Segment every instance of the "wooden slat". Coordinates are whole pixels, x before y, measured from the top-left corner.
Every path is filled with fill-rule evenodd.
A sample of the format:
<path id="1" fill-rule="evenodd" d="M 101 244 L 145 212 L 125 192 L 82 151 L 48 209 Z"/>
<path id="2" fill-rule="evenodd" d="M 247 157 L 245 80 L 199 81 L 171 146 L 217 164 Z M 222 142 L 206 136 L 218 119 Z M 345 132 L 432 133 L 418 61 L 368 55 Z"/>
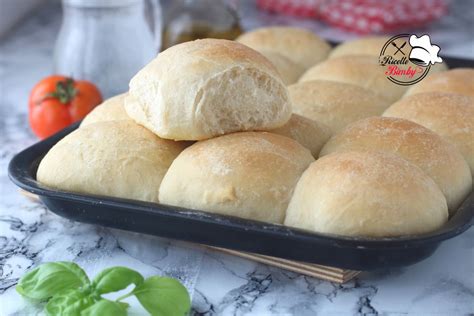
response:
<path id="1" fill-rule="evenodd" d="M 38 196 L 34 194 L 24 190 L 21 189 L 19 190 L 20 194 L 21 194 L 30 200 L 34 202 L 39 202 L 40 200 Z"/>
<path id="2" fill-rule="evenodd" d="M 257 254 L 242 252 L 228 249 L 213 247 L 209 247 L 220 251 L 237 256 L 258 262 L 266 264 L 302 274 L 321 279 L 342 284 L 349 281 L 360 273 L 359 271 L 354 271 L 314 264 L 301 262 L 278 258 Z"/>

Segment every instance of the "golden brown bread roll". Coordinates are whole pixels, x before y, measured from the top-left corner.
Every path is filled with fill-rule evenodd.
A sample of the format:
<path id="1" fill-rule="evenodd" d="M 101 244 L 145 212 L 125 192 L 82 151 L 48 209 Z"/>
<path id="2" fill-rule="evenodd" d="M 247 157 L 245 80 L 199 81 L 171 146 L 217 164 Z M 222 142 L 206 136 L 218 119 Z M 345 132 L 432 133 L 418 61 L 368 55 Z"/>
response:
<path id="1" fill-rule="evenodd" d="M 165 176 L 161 185 L 159 195 L 161 203 L 227 215 L 231 215 L 251 219 L 276 223 L 282 223 L 288 203 L 296 183 L 301 174 L 314 159 L 309 151 L 292 139 L 271 133 L 261 132 L 242 132 L 230 134 L 196 143 L 184 150 L 174 161 Z"/>
<path id="2" fill-rule="evenodd" d="M 335 152 L 348 151 L 359 151 L 374 150 L 388 152 L 395 154 L 418 166 L 437 183 L 446 198 L 449 211 L 453 214 L 472 189 L 472 179 L 469 167 L 465 160 L 456 147 L 429 129 L 410 121 L 404 119 L 385 117 L 370 117 L 351 124 L 330 139 L 323 148 L 320 154 L 322 156 Z"/>
<path id="3" fill-rule="evenodd" d="M 408 87 L 396 84 L 387 79 L 385 72 L 385 68 L 380 66 L 377 56 L 343 56 L 326 60 L 316 65 L 309 69 L 300 77 L 299 82 L 314 80 L 327 80 L 352 84 L 372 91 L 386 98 L 389 102 L 393 102 L 401 98 L 406 91 Z"/>
<path id="4" fill-rule="evenodd" d="M 383 152 L 371 151 L 359 152 L 349 151 L 334 153 L 323 157 L 310 165 L 300 178 L 288 208 L 284 224 L 321 233 L 351 236 L 378 237 L 387 237 L 426 233 L 441 227 L 448 220 L 448 211 L 445 198 L 435 182 L 419 168 L 396 155 Z"/>
<path id="5" fill-rule="evenodd" d="M 158 56 L 135 75 L 130 82 L 129 96 L 125 100 L 126 111 L 135 121 L 149 129 L 162 138 L 180 140 L 200 140 L 231 132 L 249 130 L 265 130 L 277 128 L 285 124 L 291 116 L 291 108 L 286 87 L 276 69 L 264 56 L 244 45 L 233 41 L 213 39 L 203 39 L 176 45 L 162 52 Z"/>
<path id="6" fill-rule="evenodd" d="M 330 137 L 331 133 L 329 127 L 324 124 L 297 114 L 292 114 L 290 120 L 283 126 L 277 129 L 271 130 L 270 132 L 288 137 L 295 140 L 309 150 L 314 157 L 318 157 L 320 150 Z"/>
<path id="7" fill-rule="evenodd" d="M 127 114 L 124 107 L 124 100 L 127 94 L 125 93 L 113 97 L 106 100 L 102 103 L 96 107 L 85 117 L 81 123 L 81 127 L 94 123 L 99 122 L 105 121 L 128 120 L 132 120 Z"/>
<path id="8" fill-rule="evenodd" d="M 314 80 L 295 84 L 288 87 L 290 98 L 293 108 L 293 112 L 325 124 L 329 127 L 332 133 L 336 133 L 347 125 L 353 122 L 363 118 L 382 114 L 385 109 L 389 106 L 389 102 L 382 97 L 371 91 L 355 85 L 345 83 L 321 80 Z"/>
<path id="9" fill-rule="evenodd" d="M 438 92 L 455 93 L 474 97 L 474 69 L 468 68 L 457 68 L 448 71 L 431 74 L 418 83 L 410 87 L 410 89 L 406 92 L 405 96 L 413 95 L 418 93 L 431 92 Z"/>
<path id="10" fill-rule="evenodd" d="M 286 57 L 291 60 L 302 68 L 306 69 L 327 58 L 331 48 L 327 42 L 312 32 L 302 28 L 282 26 L 272 26 L 259 28 L 243 34 L 235 40 L 246 45 L 258 51 L 270 50 L 278 53 Z"/>
<path id="11" fill-rule="evenodd" d="M 404 98 L 395 103 L 384 112 L 383 116 L 405 118 L 426 127 L 440 135 L 456 146 L 466 160 L 471 170 L 471 174 L 474 175 L 474 98 L 462 95 L 456 94 L 437 92 L 426 92 L 412 95 Z"/>
<path id="12" fill-rule="evenodd" d="M 37 179 L 40 183 L 53 188 L 67 191 L 124 198 L 154 202 L 158 202 L 158 192 L 162 178 L 176 156 L 185 148 L 186 144 L 162 139 L 132 121 L 123 120 L 93 123 L 76 130 L 62 139 L 54 146 L 50 150 L 42 160 L 37 171 Z"/>

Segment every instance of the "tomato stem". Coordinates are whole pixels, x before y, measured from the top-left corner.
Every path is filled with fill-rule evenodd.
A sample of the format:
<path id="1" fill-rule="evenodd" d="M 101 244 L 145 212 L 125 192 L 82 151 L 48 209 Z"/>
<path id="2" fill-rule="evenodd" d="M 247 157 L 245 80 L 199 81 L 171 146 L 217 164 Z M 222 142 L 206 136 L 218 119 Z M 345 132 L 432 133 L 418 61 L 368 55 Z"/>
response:
<path id="1" fill-rule="evenodd" d="M 56 84 L 56 90 L 53 92 L 46 94 L 45 98 L 41 101 L 43 101 L 48 98 L 55 98 L 59 100 L 62 104 L 67 104 L 76 96 L 78 91 L 77 90 L 74 86 L 74 81 L 72 78 L 68 78 L 62 81 L 58 81 Z"/>

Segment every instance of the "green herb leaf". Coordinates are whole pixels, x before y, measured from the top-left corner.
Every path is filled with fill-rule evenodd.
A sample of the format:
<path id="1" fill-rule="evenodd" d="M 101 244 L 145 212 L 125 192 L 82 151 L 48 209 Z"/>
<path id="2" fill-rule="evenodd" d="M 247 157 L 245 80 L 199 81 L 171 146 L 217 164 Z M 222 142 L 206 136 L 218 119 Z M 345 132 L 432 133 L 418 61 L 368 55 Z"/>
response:
<path id="1" fill-rule="evenodd" d="M 129 308 L 130 305 L 128 303 L 124 302 L 115 301 L 115 303 L 119 304 L 121 307 L 121 308 L 125 310 Z"/>
<path id="2" fill-rule="evenodd" d="M 92 283 L 92 287 L 96 293 L 101 294 L 107 293 L 114 292 L 127 288 L 130 284 L 134 284 L 137 286 L 143 283 L 144 279 L 142 275 L 135 271 L 125 267 L 113 267 L 104 270 L 94 279 Z"/>
<path id="3" fill-rule="evenodd" d="M 189 311 L 191 304 L 189 295 L 185 287 L 176 279 L 165 277 L 154 276 L 147 279 L 140 285 L 136 287 L 132 293 L 135 295 L 145 309 L 153 316 L 183 316 Z"/>
<path id="4" fill-rule="evenodd" d="M 126 309 L 123 308 L 121 303 L 111 301 L 109 300 L 103 299 L 90 306 L 81 312 L 80 316 L 126 316 L 127 314 Z"/>
<path id="5" fill-rule="evenodd" d="M 45 309 L 47 315 L 51 316 L 55 316 L 59 315 L 64 316 L 80 316 L 82 311 L 87 308 L 95 304 L 100 298 L 99 296 L 95 298 L 91 296 L 90 291 L 86 291 L 74 289 L 75 290 L 69 290 L 55 296 L 46 304 Z"/>
<path id="6" fill-rule="evenodd" d="M 89 285 L 90 281 L 84 271 L 76 264 L 72 262 L 49 262 L 41 265 L 29 272 L 21 278 L 16 288 L 18 293 L 30 299 L 37 300 L 45 300 L 57 294 L 70 289 L 77 289 L 83 286 Z"/>

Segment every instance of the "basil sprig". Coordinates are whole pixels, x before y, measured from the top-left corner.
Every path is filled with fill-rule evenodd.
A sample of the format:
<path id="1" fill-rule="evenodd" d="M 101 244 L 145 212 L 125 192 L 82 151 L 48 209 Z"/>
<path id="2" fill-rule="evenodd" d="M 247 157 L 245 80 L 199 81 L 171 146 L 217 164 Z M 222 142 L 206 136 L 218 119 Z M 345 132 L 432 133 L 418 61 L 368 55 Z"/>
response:
<path id="1" fill-rule="evenodd" d="M 90 282 L 85 272 L 76 264 L 72 262 L 53 262 L 44 264 L 34 269 L 21 278 L 16 288 L 20 294 L 30 299 L 42 301 L 47 299 L 58 293 L 68 290 L 88 286 Z"/>
<path id="2" fill-rule="evenodd" d="M 186 314 L 191 306 L 190 297 L 185 287 L 178 281 L 172 278 L 155 276 L 145 279 L 140 273 L 125 267 L 114 267 L 103 270 L 91 282 L 84 271 L 76 264 L 72 262 L 52 262 L 43 264 L 32 270 L 22 277 L 16 287 L 18 293 L 29 299 L 39 301 L 47 301 L 45 311 L 47 315 L 88 316 L 98 315 L 105 316 L 123 316 L 127 315 L 128 304 L 121 301 L 128 297 L 135 296 L 145 309 L 153 316 L 181 316 Z M 114 301 L 104 298 L 100 295 L 125 289 L 132 284 L 136 285 L 132 291 Z"/>

